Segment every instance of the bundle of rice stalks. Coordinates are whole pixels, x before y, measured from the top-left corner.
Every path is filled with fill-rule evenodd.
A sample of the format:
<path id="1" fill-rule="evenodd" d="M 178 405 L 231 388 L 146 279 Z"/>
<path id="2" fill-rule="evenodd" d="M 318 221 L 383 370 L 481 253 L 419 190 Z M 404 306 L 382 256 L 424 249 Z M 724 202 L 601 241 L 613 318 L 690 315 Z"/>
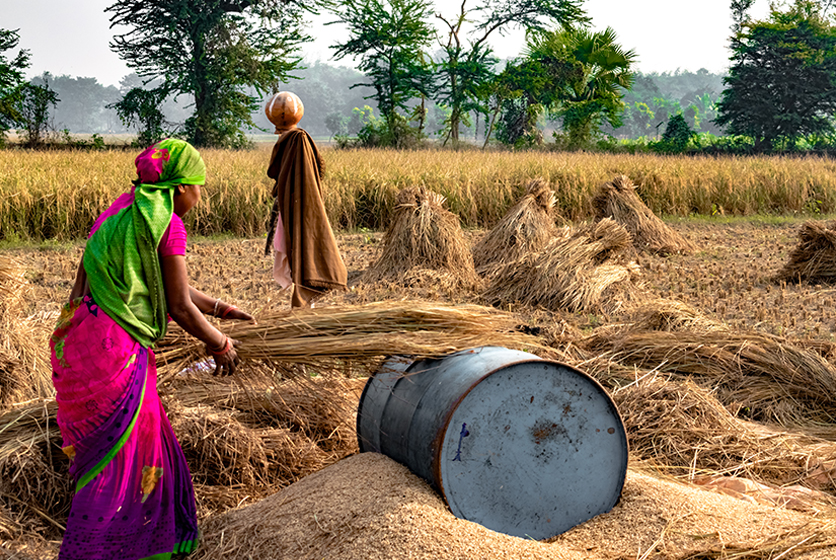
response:
<path id="1" fill-rule="evenodd" d="M 789 256 L 789 260 L 775 278 L 779 281 L 798 282 L 802 280 L 831 283 L 836 281 L 836 222 L 808 221 L 801 226 L 798 232 L 799 242 Z"/>
<path id="2" fill-rule="evenodd" d="M 502 266 L 492 277 L 489 286 L 483 295 L 493 305 L 516 302 L 533 306 L 542 306 L 553 311 L 564 310 L 575 312 L 611 313 L 618 310 L 633 290 L 630 280 L 638 275 L 638 266 L 627 262 L 631 246 L 629 233 L 614 221 L 607 219 L 591 226 L 578 229 L 566 228 L 540 252 L 525 255 L 518 261 Z"/>
<path id="3" fill-rule="evenodd" d="M 610 182 L 602 185 L 592 201 L 595 214 L 595 221 L 611 218 L 624 227 L 632 236 L 633 243 L 638 250 L 660 254 L 679 253 L 688 254 L 696 251 L 696 246 L 666 225 L 646 206 L 636 192 L 636 187 L 626 175 L 619 175 Z"/>
<path id="4" fill-rule="evenodd" d="M 31 403 L 25 406 L 13 407 L 0 414 L 0 505 L 22 517 L 34 518 L 54 532 L 64 529 L 63 521 L 68 513 L 71 493 L 67 459 L 61 449 L 62 441 L 55 418 L 57 407 L 54 401 Z"/>
<path id="5" fill-rule="evenodd" d="M 424 357 L 438 357 L 463 349 L 488 345 L 506 346 L 512 348 L 538 347 L 537 338 L 515 331 L 517 320 L 512 316 L 490 308 L 472 305 L 448 306 L 425 302 L 400 301 L 373 303 L 357 306 L 315 308 L 290 310 L 259 317 L 257 323 L 235 323 L 222 325 L 229 336 L 241 342 L 237 354 L 245 361 L 257 361 L 308 364 L 323 370 L 344 370 L 349 363 L 361 363 L 383 356 L 400 354 Z M 157 363 L 161 370 L 161 380 L 165 381 L 194 362 L 206 356 L 204 346 L 195 339 L 183 335 L 181 329 L 172 327 L 169 342 L 159 348 Z"/>
<path id="6" fill-rule="evenodd" d="M 678 332 L 685 331 L 696 332 L 729 331 L 728 325 L 709 318 L 692 306 L 676 300 L 660 298 L 647 301 L 640 302 L 634 307 L 625 311 L 623 322 L 631 331 L 655 331 Z"/>
<path id="7" fill-rule="evenodd" d="M 23 316 L 27 300 L 30 295 L 30 288 L 24 276 L 25 268 L 11 257 L 0 255 L 0 405 L 52 395 L 51 370 L 45 358 L 46 352 L 40 342 L 40 337 L 35 336 L 33 323 Z"/>
<path id="8" fill-rule="evenodd" d="M 736 418 L 722 405 L 713 393 L 700 387 L 691 380 L 675 381 L 652 377 L 613 392 L 613 396 L 628 432 L 632 454 L 671 475 L 691 480 L 696 477 L 714 475 L 745 477 L 765 484 L 778 486 L 799 485 L 834 494 L 832 504 L 836 504 L 836 442 L 785 432 L 767 430 Z"/>
<path id="9" fill-rule="evenodd" d="M 717 388 L 717 397 L 733 414 L 764 422 L 776 422 L 782 426 L 803 428 L 806 433 L 836 434 L 836 368 L 817 352 L 793 344 L 785 339 L 760 333 L 741 333 L 718 331 L 703 331 L 697 332 L 621 331 L 599 329 L 580 344 L 589 351 L 626 366 L 681 376 L 694 376 L 701 385 Z"/>
<path id="10" fill-rule="evenodd" d="M 478 280 L 474 267 L 469 243 L 462 232 L 458 217 L 443 208 L 444 197 L 422 187 L 418 188 L 413 187 L 405 189 L 399 193 L 392 223 L 385 234 L 381 257 L 365 271 L 362 278 L 364 282 L 371 283 L 383 281 L 399 282 L 412 268 L 419 268 L 449 273 L 450 289 L 471 289 L 477 286 Z"/>
<path id="11" fill-rule="evenodd" d="M 545 247 L 555 234 L 555 220 L 552 213 L 555 202 L 554 192 L 547 181 L 538 178 L 530 181 L 526 187 L 526 193 L 520 201 L 512 207 L 490 232 L 485 235 L 473 249 L 473 258 L 477 271 L 481 272 L 491 265 L 504 264 L 518 260 L 526 254 L 539 251 Z"/>

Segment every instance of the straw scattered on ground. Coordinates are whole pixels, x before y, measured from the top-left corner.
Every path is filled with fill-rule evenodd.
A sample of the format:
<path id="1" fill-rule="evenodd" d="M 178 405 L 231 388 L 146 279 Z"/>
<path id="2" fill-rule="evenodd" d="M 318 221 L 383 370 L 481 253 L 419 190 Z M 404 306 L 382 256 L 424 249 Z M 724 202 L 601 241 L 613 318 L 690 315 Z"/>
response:
<path id="1" fill-rule="evenodd" d="M 410 271 L 415 276 L 417 270 L 423 269 L 444 273 L 442 277 L 432 276 L 426 280 L 432 284 L 443 280 L 447 289 L 473 289 L 478 285 L 479 279 L 475 272 L 470 244 L 462 231 L 458 218 L 443 207 L 444 196 L 421 187 L 409 187 L 399 193 L 393 219 L 385 235 L 381 255 L 363 274 L 362 282 L 373 283 L 385 281 L 400 282 Z"/>
<path id="2" fill-rule="evenodd" d="M 626 175 L 620 175 L 601 186 L 592 200 L 596 221 L 610 218 L 624 227 L 631 235 L 634 246 L 639 250 L 658 254 L 681 253 L 688 254 L 696 250 L 696 246 L 664 223 L 646 206 L 637 193 L 636 187 Z"/>
<path id="3" fill-rule="evenodd" d="M 195 560 L 217 560 L 250 556 L 263 560 L 316 559 L 364 560 L 368 558 L 409 559 L 509 559 L 594 560 L 624 558 L 694 558 L 724 547 L 754 552 L 764 546 L 764 526 L 771 534 L 798 537 L 790 544 L 771 545 L 775 552 L 807 539 L 795 552 L 820 547 L 821 559 L 836 552 L 836 538 L 833 523 L 800 513 L 765 507 L 629 470 L 621 502 L 611 512 L 598 517 L 546 543 L 511 537 L 454 517 L 437 494 L 425 482 L 383 455 L 365 453 L 343 460 L 254 505 L 208 519 L 204 531 L 204 540 Z"/>
<path id="4" fill-rule="evenodd" d="M 496 272 L 484 294 L 485 299 L 492 304 L 519 303 L 531 306 L 541 306 L 553 311 L 564 310 L 574 312 L 612 313 L 620 309 L 633 291 L 632 280 L 639 276 L 639 267 L 630 260 L 630 234 L 613 220 L 605 219 L 591 226 L 576 228 L 566 228 L 540 252 L 527 254 L 518 261 L 503 266 Z"/>
<path id="5" fill-rule="evenodd" d="M 510 209 L 504 216 L 473 248 L 473 260 L 478 272 L 482 273 L 490 267 L 515 261 L 529 253 L 537 252 L 544 248 L 556 233 L 555 217 L 553 211 L 555 203 L 555 195 L 548 182 L 540 178 L 529 181 L 526 187 L 526 193 L 521 200 Z"/>
<path id="6" fill-rule="evenodd" d="M 814 221 L 808 221 L 801 225 L 798 232 L 798 243 L 789 256 L 788 261 L 782 270 L 777 274 L 777 281 L 798 282 L 802 281 L 832 283 L 836 280 L 836 222 Z"/>

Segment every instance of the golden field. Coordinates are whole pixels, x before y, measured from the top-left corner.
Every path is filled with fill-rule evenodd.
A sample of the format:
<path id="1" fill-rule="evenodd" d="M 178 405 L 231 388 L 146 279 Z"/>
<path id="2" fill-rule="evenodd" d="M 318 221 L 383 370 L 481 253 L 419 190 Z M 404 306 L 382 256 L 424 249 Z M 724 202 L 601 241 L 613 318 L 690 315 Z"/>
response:
<path id="1" fill-rule="evenodd" d="M 641 196 L 652 211 L 662 216 L 771 214 L 786 215 L 829 213 L 836 211 L 836 161 L 820 158 L 759 157 L 729 158 L 530 152 L 339 150 L 325 149 L 324 158 L 326 166 L 325 197 L 330 219 L 337 229 L 382 229 L 391 219 L 396 193 L 405 186 L 422 185 L 447 197 L 447 207 L 460 218 L 464 228 L 491 227 L 522 194 L 526 180 L 540 176 L 552 182 L 560 214 L 572 221 L 589 217 L 592 194 L 597 187 L 617 174 L 627 174 L 640 188 Z M 93 221 L 134 178 L 133 151 L 83 152 L 0 151 L 0 240 L 53 238 L 63 240 L 83 238 Z M 269 144 L 250 151 L 204 150 L 208 173 L 203 204 L 189 218 L 190 232 L 205 235 L 227 232 L 244 237 L 261 234 L 269 209 L 271 183 L 265 174 L 269 156 Z"/>

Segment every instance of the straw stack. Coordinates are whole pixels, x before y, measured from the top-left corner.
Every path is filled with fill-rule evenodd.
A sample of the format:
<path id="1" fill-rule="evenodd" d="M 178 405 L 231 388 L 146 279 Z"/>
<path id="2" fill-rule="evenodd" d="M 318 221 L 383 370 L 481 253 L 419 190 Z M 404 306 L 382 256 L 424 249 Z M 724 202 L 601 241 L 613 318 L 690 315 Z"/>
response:
<path id="1" fill-rule="evenodd" d="M 483 296 L 493 305 L 517 302 L 532 306 L 542 306 L 553 311 L 564 310 L 575 312 L 611 313 L 617 311 L 631 295 L 633 288 L 629 280 L 638 276 L 639 270 L 635 263 L 628 262 L 631 248 L 630 234 L 613 220 L 605 219 L 591 226 L 577 229 L 565 228 L 541 252 L 524 255 L 520 260 L 501 267 L 492 278 Z"/>
<path id="2" fill-rule="evenodd" d="M 799 242 L 790 255 L 787 263 L 777 276 L 777 280 L 792 282 L 802 281 L 831 283 L 836 281 L 836 222 L 808 221 L 801 226 L 798 232 Z"/>
<path id="3" fill-rule="evenodd" d="M 473 248 L 474 263 L 478 272 L 483 273 L 490 267 L 515 261 L 527 254 L 537 252 L 543 249 L 556 233 L 555 220 L 552 213 L 555 202 L 554 192 L 547 181 L 539 178 L 529 181 L 526 187 L 526 193 L 520 201 L 512 207 L 490 232 L 485 235 Z"/>
<path id="4" fill-rule="evenodd" d="M 595 214 L 595 221 L 611 218 L 621 225 L 631 234 L 633 243 L 638 250 L 660 254 L 679 253 L 688 254 L 696 251 L 696 246 L 666 225 L 648 208 L 637 194 L 635 186 L 627 176 L 619 175 L 610 182 L 602 185 L 592 201 Z"/>
<path id="5" fill-rule="evenodd" d="M 424 188 L 411 187 L 399 192 L 393 220 L 384 237 L 382 253 L 379 259 L 367 269 L 362 278 L 363 282 L 372 283 L 386 281 L 400 283 L 408 273 L 412 272 L 413 276 L 423 270 L 436 272 L 427 279 L 431 285 L 452 289 L 471 289 L 477 286 L 478 280 L 474 267 L 469 243 L 462 232 L 458 218 L 443 207 L 445 197 Z"/>

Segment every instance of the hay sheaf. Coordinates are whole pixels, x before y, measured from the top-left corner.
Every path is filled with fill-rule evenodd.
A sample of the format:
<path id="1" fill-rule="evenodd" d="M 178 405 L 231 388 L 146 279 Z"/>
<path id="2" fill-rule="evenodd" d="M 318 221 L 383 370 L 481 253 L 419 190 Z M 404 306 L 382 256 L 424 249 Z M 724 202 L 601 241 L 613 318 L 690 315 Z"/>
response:
<path id="1" fill-rule="evenodd" d="M 458 217 L 443 208 L 444 196 L 421 187 L 411 187 L 403 190 L 399 193 L 392 223 L 385 234 L 381 256 L 363 274 L 362 281 L 368 283 L 387 281 L 400 281 L 410 270 L 417 268 L 449 273 L 447 289 L 475 289 L 478 285 L 479 279 L 475 271 L 469 243 L 462 231 Z"/>
<path id="2" fill-rule="evenodd" d="M 578 343 L 589 352 L 626 366 L 678 376 L 692 376 L 702 385 L 717 389 L 717 397 L 733 414 L 759 421 L 804 429 L 808 433 L 836 436 L 836 368 L 814 349 L 807 349 L 783 338 L 755 332 L 695 331 L 666 332 L 662 331 L 616 330 L 603 328 Z"/>
<path id="3" fill-rule="evenodd" d="M 555 195 L 547 181 L 539 178 L 529 181 L 526 187 L 526 193 L 482 239 L 473 248 L 474 263 L 478 272 L 483 273 L 488 266 L 504 264 L 518 260 L 526 254 L 539 251 L 545 247 L 555 234 L 556 230 L 555 219 L 552 212 L 555 204 Z"/>
<path id="4" fill-rule="evenodd" d="M 554 311 L 565 310 L 575 312 L 614 313 L 636 294 L 632 281 L 640 276 L 639 267 L 631 260 L 631 236 L 625 229 L 613 221 L 606 219 L 592 225 L 579 228 L 565 228 L 540 252 L 527 254 L 518 261 L 501 266 L 493 275 L 484 296 L 487 301 L 494 305 L 516 302 L 532 306 L 541 306 Z"/>
<path id="5" fill-rule="evenodd" d="M 795 553 L 818 549 L 832 554 L 836 545 L 832 522 L 816 519 L 810 515 L 756 505 L 668 480 L 664 480 L 629 469 L 621 501 L 613 510 L 546 542 L 508 536 L 453 516 L 440 497 L 428 485 L 403 466 L 380 454 L 365 453 L 345 459 L 253 505 L 210 518 L 204 526 L 204 540 L 194 560 L 216 560 L 245 557 L 273 560 L 308 558 L 354 560 L 372 558 L 405 559 L 444 558 L 456 560 L 487 558 L 498 560 L 610 560 L 639 557 L 635 553 L 642 550 L 644 559 L 714 558 L 700 555 L 727 547 L 751 553 L 769 547 L 776 558 L 784 551 Z M 764 539 L 764 527 L 769 527 L 771 535 L 783 536 Z"/>
<path id="6" fill-rule="evenodd" d="M 697 477 L 718 476 L 743 477 L 773 486 L 798 485 L 832 494 L 828 505 L 836 505 L 836 442 L 783 431 L 770 430 L 736 418 L 720 402 L 714 393 L 699 386 L 691 380 L 678 381 L 651 376 L 614 392 L 613 396 L 628 432 L 632 454 L 669 474 L 691 480 Z"/>
<path id="7" fill-rule="evenodd" d="M 777 275 L 776 280 L 789 282 L 808 281 L 814 281 L 830 283 L 836 281 L 836 222 L 808 221 L 801 225 L 798 232 L 798 243 L 791 253 L 788 261 L 784 267 Z"/>
<path id="8" fill-rule="evenodd" d="M 690 254 L 696 250 L 696 246 L 664 223 L 648 208 L 637 194 L 635 186 L 627 176 L 620 175 L 601 186 L 591 202 L 595 213 L 595 222 L 608 218 L 612 219 L 623 226 L 631 234 L 633 243 L 638 250 L 661 254 L 677 253 Z"/>

